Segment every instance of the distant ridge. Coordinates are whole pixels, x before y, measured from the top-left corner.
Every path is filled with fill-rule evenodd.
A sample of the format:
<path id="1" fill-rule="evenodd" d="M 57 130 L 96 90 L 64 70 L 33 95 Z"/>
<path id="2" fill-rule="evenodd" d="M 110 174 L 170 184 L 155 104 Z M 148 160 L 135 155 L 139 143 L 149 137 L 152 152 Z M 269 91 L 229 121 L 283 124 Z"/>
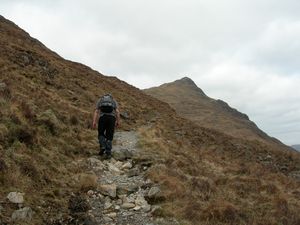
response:
<path id="1" fill-rule="evenodd" d="M 279 143 L 279 141 L 270 137 L 256 126 L 256 124 L 250 120 L 248 116 L 231 107 L 225 102 L 219 99 L 218 100 L 208 97 L 201 88 L 200 89 L 190 77 L 183 77 L 182 79 L 178 79 L 173 82 L 163 84 L 158 87 L 155 87 L 143 90 L 148 94 L 170 104 L 177 112 L 180 115 L 195 122 L 201 126 L 215 129 L 217 130 L 236 137 L 253 140 L 259 140 L 265 142 L 274 142 Z"/>
<path id="2" fill-rule="evenodd" d="M 300 151 L 300 144 L 296 145 L 292 145 L 291 147 L 298 151 Z"/>

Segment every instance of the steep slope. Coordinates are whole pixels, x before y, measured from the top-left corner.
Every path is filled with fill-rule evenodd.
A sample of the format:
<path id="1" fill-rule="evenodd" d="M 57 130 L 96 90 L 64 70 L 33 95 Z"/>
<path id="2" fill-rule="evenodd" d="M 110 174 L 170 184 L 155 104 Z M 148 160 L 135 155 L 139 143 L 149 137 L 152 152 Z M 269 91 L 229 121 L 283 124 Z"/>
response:
<path id="1" fill-rule="evenodd" d="M 31 221 L 23 221 L 19 224 L 67 224 L 65 218 L 72 220 L 69 224 L 75 224 L 70 212 L 84 209 L 88 217 L 88 207 L 80 201 L 87 197 L 87 190 L 98 190 L 93 172 L 85 162 L 97 153 L 98 145 L 95 131 L 89 129 L 96 100 L 102 94 L 110 91 L 118 101 L 123 115 L 121 130 L 136 130 L 139 135 L 138 145 L 141 151 L 133 160 L 134 166 L 142 165 L 141 169 L 146 169 L 145 174 L 153 183 L 159 184 L 161 192 L 157 198 L 152 199 L 150 203 L 160 205 L 160 209 L 155 211 L 155 216 L 175 217 L 183 224 L 299 224 L 300 192 L 299 176 L 300 172 L 300 157 L 298 153 L 287 150 L 280 145 L 268 145 L 255 141 L 249 141 L 232 137 L 220 132 L 199 126 L 190 121 L 177 116 L 174 110 L 166 104 L 145 94 L 139 90 L 114 77 L 107 77 L 84 65 L 65 60 L 32 37 L 11 22 L 0 16 L 0 177 L 0 224 L 12 224 L 11 215 L 18 207 L 29 206 L 35 213 Z M 10 203 L 6 198 L 7 194 L 12 191 L 25 192 L 25 203 L 20 206 Z M 95 202 L 102 207 L 102 202 Z"/>
<path id="2" fill-rule="evenodd" d="M 252 140 L 259 140 L 265 142 L 278 142 L 271 138 L 257 127 L 252 121 L 250 121 L 247 115 L 242 113 L 231 107 L 225 102 L 221 100 L 216 100 L 209 97 L 188 77 L 181 78 L 182 79 L 156 87 L 144 90 L 148 94 L 168 103 L 175 109 L 178 114 L 186 118 L 195 122 L 201 126 L 214 129 L 236 137 Z"/>

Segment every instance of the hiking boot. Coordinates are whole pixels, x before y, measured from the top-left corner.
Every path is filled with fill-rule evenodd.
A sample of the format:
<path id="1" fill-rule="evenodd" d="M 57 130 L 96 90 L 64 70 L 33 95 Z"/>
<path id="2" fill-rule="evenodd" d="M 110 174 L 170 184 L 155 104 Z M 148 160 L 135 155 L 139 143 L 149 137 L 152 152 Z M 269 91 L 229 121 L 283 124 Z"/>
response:
<path id="1" fill-rule="evenodd" d="M 103 149 L 101 148 L 99 152 L 99 155 L 102 156 L 104 155 L 105 151 L 104 147 Z"/>
<path id="2" fill-rule="evenodd" d="M 104 159 L 106 160 L 110 160 L 112 157 L 112 155 L 110 154 L 105 154 Z"/>

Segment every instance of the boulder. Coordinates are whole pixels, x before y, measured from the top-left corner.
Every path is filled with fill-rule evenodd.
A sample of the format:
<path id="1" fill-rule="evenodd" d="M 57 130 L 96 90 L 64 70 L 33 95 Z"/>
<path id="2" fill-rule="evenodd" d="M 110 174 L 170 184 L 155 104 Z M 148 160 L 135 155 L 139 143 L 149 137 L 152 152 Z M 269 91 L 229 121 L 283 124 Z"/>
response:
<path id="1" fill-rule="evenodd" d="M 161 206 L 156 206 L 158 205 L 154 206 L 153 205 L 151 212 L 152 215 L 155 216 L 160 217 L 164 215 L 164 212 Z"/>
<path id="2" fill-rule="evenodd" d="M 117 150 L 112 152 L 113 158 L 116 160 L 120 161 L 124 161 L 128 159 L 130 159 L 134 156 L 133 155 L 128 149 L 119 149 Z"/>
<path id="3" fill-rule="evenodd" d="M 7 196 L 8 200 L 13 203 L 20 204 L 24 203 L 24 197 L 22 196 L 26 195 L 24 193 L 16 192 L 10 192 Z"/>
<path id="4" fill-rule="evenodd" d="M 145 197 L 147 201 L 151 204 L 152 204 L 164 201 L 165 199 L 165 197 L 161 191 L 159 187 L 153 186 L 155 187 L 151 187 L 149 191 Z"/>
<path id="5" fill-rule="evenodd" d="M 12 221 L 24 220 L 29 221 L 33 218 L 32 217 L 33 212 L 31 208 L 29 207 L 24 207 L 24 208 L 17 210 L 14 211 L 11 218 L 12 218 Z"/>

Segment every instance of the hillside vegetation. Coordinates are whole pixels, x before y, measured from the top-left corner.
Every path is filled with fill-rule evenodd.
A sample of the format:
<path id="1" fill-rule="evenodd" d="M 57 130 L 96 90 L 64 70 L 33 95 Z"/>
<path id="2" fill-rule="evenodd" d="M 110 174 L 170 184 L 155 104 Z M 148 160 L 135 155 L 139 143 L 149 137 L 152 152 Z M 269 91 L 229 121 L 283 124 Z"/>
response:
<path id="1" fill-rule="evenodd" d="M 75 179 L 78 175 L 86 173 L 85 165 L 79 166 L 73 162 L 97 154 L 98 146 L 95 131 L 91 129 L 92 114 L 98 97 L 107 92 L 112 93 L 119 103 L 123 118 L 120 130 L 137 130 L 140 135 L 139 147 L 145 151 L 134 160 L 147 162 L 150 168 L 147 175 L 151 180 L 160 184 L 162 191 L 162 196 L 156 200 L 163 208 L 156 216 L 175 217 L 183 224 L 300 224 L 300 185 L 299 181 L 300 167 L 300 157 L 298 153 L 290 151 L 280 145 L 269 145 L 255 140 L 251 141 L 233 137 L 212 129 L 202 127 L 188 120 L 179 117 L 171 107 L 116 78 L 105 76 L 84 65 L 65 60 L 5 18 L 0 17 L 0 183 L 0 206 L 6 210 L 0 210 L 0 223 L 9 224 L 11 213 L 17 208 L 5 198 L 10 191 L 17 191 L 25 193 L 25 203 L 35 211 L 33 220 L 29 224 L 58 224 L 55 219 L 60 215 L 69 215 L 68 203 L 73 193 L 85 195 L 88 188 L 93 188 L 92 184 L 88 187 L 89 179 L 79 182 Z"/>

